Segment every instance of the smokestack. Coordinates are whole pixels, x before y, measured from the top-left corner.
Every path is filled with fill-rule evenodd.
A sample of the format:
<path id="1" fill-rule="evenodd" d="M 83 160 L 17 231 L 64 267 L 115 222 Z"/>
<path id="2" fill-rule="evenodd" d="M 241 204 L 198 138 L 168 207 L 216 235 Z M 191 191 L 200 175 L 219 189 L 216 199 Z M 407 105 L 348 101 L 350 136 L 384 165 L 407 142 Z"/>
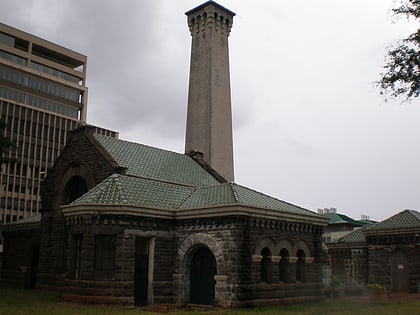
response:
<path id="1" fill-rule="evenodd" d="M 187 12 L 188 24 L 192 38 L 187 116 L 185 152 L 198 151 L 203 153 L 203 160 L 230 182 L 234 181 L 232 126 L 228 40 L 233 21 L 234 13 L 213 1 L 209 1 Z"/>

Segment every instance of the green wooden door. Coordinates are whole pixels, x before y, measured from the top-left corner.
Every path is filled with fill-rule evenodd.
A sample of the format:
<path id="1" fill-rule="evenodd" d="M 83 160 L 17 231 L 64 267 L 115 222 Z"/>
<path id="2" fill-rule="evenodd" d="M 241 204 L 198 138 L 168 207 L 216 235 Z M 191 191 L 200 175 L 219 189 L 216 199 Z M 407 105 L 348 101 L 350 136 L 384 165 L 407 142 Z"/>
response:
<path id="1" fill-rule="evenodd" d="M 190 303 L 195 304 L 210 305 L 214 305 L 215 293 L 215 282 L 214 277 L 217 272 L 216 262 L 214 257 L 209 248 L 201 248 L 194 254 L 191 265 L 190 292 Z"/>
<path id="2" fill-rule="evenodd" d="M 136 238 L 135 243 L 135 248 L 134 271 L 134 304 L 137 306 L 147 305 L 148 278 L 148 263 L 149 259 L 148 250 L 148 239 L 140 238 Z"/>

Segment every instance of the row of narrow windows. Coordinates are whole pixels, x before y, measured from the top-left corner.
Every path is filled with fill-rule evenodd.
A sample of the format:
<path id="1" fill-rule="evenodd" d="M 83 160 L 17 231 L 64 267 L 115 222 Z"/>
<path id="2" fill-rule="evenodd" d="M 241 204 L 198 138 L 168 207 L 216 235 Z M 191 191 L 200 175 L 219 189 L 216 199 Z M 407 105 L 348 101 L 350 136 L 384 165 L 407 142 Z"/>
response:
<path id="1" fill-rule="evenodd" d="M 32 75 L 29 75 L 0 65 L 0 79 L 13 84 L 19 86 L 19 88 L 24 87 L 28 88 L 53 96 L 61 98 L 77 103 L 82 103 L 81 91 L 77 89 L 68 87 L 49 81 L 38 78 Z"/>
<path id="2" fill-rule="evenodd" d="M 54 76 L 58 78 L 63 79 L 70 82 L 82 84 L 82 80 L 78 77 L 45 65 L 32 61 L 29 63 L 29 67 L 34 69 Z M 14 37 L 1 33 L 0 34 L 0 43 L 25 51 L 28 51 L 28 42 L 14 38 Z M 0 50 L 0 58 L 7 60 L 20 65 L 28 66 L 28 61 L 27 59 L 5 51 Z M 41 55 L 41 57 L 45 57 L 41 54 L 38 54 L 36 50 L 37 45 L 34 45 L 35 51 L 33 51 L 33 55 Z M 83 64 L 81 66 L 73 69 L 78 71 L 83 72 Z M 51 57 L 47 58 L 51 60 Z"/>
<path id="3" fill-rule="evenodd" d="M 51 113 L 47 113 L 31 108 L 5 101 L 0 101 L 0 114 L 6 125 L 2 132 L 4 136 L 9 138 L 16 146 L 9 151 L 9 156 L 15 158 L 15 162 L 2 165 L 0 181 L 1 191 L 0 198 L 2 214 L 0 220 L 5 223 L 12 222 L 18 219 L 37 212 L 41 206 L 39 181 L 45 178 L 47 170 L 56 159 L 67 140 L 68 132 L 77 126 L 78 121 L 55 115 Z M 22 198 L 22 201 L 16 201 L 16 198 Z"/>
<path id="4" fill-rule="evenodd" d="M 67 117 L 78 119 L 80 115 L 80 110 L 77 108 L 57 103 L 40 97 L 32 95 L 16 90 L 0 86 L 0 98 L 8 99 L 15 102 L 22 103 L 41 109 L 63 115 Z"/>
<path id="5" fill-rule="evenodd" d="M 262 259 L 260 265 L 260 282 L 271 283 L 276 281 L 273 278 L 273 268 L 275 267 L 271 259 L 272 254 L 269 248 L 263 248 L 261 252 Z M 291 281 L 291 275 L 289 269 L 289 253 L 287 249 L 282 249 L 279 256 L 281 257 L 278 265 L 279 271 L 278 273 L 279 275 L 278 281 L 287 283 Z M 305 282 L 305 254 L 303 250 L 298 250 L 296 254 L 297 259 L 296 264 L 296 269 L 295 280 L 298 282 Z"/>
<path id="6" fill-rule="evenodd" d="M 96 235 L 94 242 L 94 254 L 93 277 L 94 280 L 112 280 L 114 277 L 115 269 L 116 235 Z M 73 247 L 73 267 L 72 273 L 74 279 L 82 279 L 82 265 L 82 235 L 73 235 L 72 239 Z"/>

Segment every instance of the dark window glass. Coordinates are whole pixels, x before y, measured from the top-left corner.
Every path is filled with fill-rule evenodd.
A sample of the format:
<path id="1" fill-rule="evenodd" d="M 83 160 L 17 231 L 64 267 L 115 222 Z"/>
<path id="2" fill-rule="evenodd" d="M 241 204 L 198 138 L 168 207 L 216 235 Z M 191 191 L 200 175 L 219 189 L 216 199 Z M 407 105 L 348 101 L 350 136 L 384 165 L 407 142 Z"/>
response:
<path id="1" fill-rule="evenodd" d="M 80 279 L 81 277 L 81 264 L 82 244 L 82 235 L 73 235 L 73 245 L 74 253 L 73 257 L 74 261 L 73 260 L 74 266 L 74 278 L 76 279 Z"/>
<path id="2" fill-rule="evenodd" d="M 268 248 L 264 248 L 261 252 L 262 257 L 261 262 L 261 271 L 260 269 L 261 277 L 261 282 L 271 283 L 271 275 L 272 274 L 271 269 L 271 252 Z"/>
<path id="3" fill-rule="evenodd" d="M 115 268 L 115 261 L 116 241 L 114 235 L 95 235 L 95 247 L 94 270 L 94 280 L 111 280 L 114 278 Z"/>
<path id="4" fill-rule="evenodd" d="M 296 266 L 296 281 L 304 282 L 305 280 L 305 254 L 303 250 L 298 250 L 297 255 L 298 261 L 297 259 Z"/>
<path id="5" fill-rule="evenodd" d="M 63 200 L 63 204 L 68 204 L 72 202 L 87 192 L 87 187 L 86 183 L 82 177 L 80 176 L 73 176 L 66 185 L 64 191 Z"/>
<path id="6" fill-rule="evenodd" d="M 281 256 L 279 267 L 279 280 L 282 282 L 288 282 L 288 264 L 289 264 L 288 260 L 289 255 L 287 250 L 286 249 L 282 249 L 280 252 L 280 258 Z"/>

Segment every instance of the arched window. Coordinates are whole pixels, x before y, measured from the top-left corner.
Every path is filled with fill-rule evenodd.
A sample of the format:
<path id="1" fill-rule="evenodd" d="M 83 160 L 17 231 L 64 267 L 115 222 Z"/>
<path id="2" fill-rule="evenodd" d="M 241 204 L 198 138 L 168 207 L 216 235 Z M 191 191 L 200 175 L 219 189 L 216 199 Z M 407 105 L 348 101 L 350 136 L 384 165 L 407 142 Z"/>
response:
<path id="1" fill-rule="evenodd" d="M 279 278 L 280 282 L 288 282 L 288 274 L 289 254 L 287 250 L 287 249 L 283 248 L 280 252 L 280 258 L 281 256 L 279 267 Z"/>
<path id="2" fill-rule="evenodd" d="M 266 247 L 262 249 L 261 254 L 262 257 L 261 262 L 261 271 L 260 269 L 261 277 L 261 282 L 271 283 L 271 273 L 272 275 L 271 268 L 271 250 Z"/>
<path id="3" fill-rule="evenodd" d="M 297 251 L 297 259 L 298 257 L 296 264 L 296 281 L 303 282 L 305 281 L 305 252 L 301 249 Z"/>
<path id="4" fill-rule="evenodd" d="M 63 204 L 65 205 L 69 204 L 75 200 L 80 197 L 88 191 L 86 182 L 84 180 L 81 176 L 73 176 L 68 182 L 65 187 L 63 195 Z"/>

